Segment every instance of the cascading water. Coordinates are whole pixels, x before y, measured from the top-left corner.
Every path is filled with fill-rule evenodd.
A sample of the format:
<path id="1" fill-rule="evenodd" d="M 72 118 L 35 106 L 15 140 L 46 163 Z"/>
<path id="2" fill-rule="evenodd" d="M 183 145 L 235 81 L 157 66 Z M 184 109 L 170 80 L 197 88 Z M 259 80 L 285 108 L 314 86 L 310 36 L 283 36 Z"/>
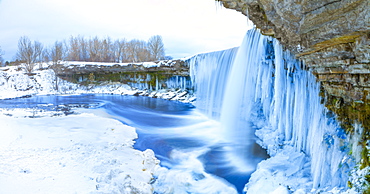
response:
<path id="1" fill-rule="evenodd" d="M 280 182 L 276 185 L 283 185 L 294 190 L 300 188 L 310 191 L 310 189 L 321 189 L 326 190 L 336 187 L 345 189 L 348 178 L 349 161 L 346 152 L 346 135 L 322 104 L 319 96 L 320 86 L 310 72 L 304 69 L 304 65 L 293 57 L 289 52 L 284 51 L 278 41 L 270 37 L 260 35 L 259 30 L 249 30 L 240 48 L 198 55 L 189 59 L 191 74 L 197 97 L 196 106 L 209 116 L 221 122 L 223 134 L 225 141 L 230 142 L 233 149 L 231 157 L 248 164 L 240 167 L 256 169 L 256 164 L 253 160 L 256 141 L 267 150 L 270 157 L 265 163 L 272 162 L 270 166 L 265 169 L 273 174 L 283 174 L 285 182 Z M 252 179 L 245 189 L 252 194 L 263 187 L 263 180 L 258 178 L 258 172 Z M 262 181 L 262 186 L 258 187 L 258 181 Z M 274 158 L 286 158 L 280 161 Z M 258 136 L 257 141 L 254 134 Z M 273 180 L 277 182 L 281 180 Z"/>
<path id="2" fill-rule="evenodd" d="M 223 100 L 223 94 L 225 90 L 227 76 L 229 75 L 229 71 L 232 63 L 237 52 L 238 48 L 232 48 L 232 49 L 196 55 L 195 57 L 190 58 L 189 62 L 191 78 L 195 91 L 197 91 L 197 108 L 201 110 L 206 113 L 206 115 L 212 118 L 218 119 L 222 104 Z"/>

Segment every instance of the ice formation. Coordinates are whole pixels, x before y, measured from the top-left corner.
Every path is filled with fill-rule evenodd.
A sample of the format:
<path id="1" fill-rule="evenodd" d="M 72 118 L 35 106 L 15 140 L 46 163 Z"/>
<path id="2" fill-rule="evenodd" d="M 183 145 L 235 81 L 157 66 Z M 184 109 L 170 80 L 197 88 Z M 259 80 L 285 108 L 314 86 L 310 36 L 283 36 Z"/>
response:
<path id="1" fill-rule="evenodd" d="M 197 100 L 196 105 L 208 115 L 222 122 L 225 138 L 234 139 L 238 150 L 246 153 L 240 157 L 246 161 L 251 155 L 254 142 L 257 141 L 266 150 L 271 157 L 258 165 L 257 170 L 252 176 L 245 189 L 249 194 L 264 188 L 266 193 L 281 189 L 281 186 L 297 192 L 301 191 L 312 192 L 323 190 L 327 191 L 333 189 L 346 189 L 350 162 L 346 153 L 346 135 L 335 120 L 324 107 L 319 96 L 320 86 L 310 72 L 306 70 L 304 64 L 296 59 L 288 52 L 284 50 L 277 40 L 260 34 L 258 30 L 249 30 L 240 48 L 210 53 L 201 54 L 189 59 L 191 76 L 196 89 Z M 255 133 L 259 139 L 253 138 Z M 244 150 L 238 149 L 244 146 Z"/>

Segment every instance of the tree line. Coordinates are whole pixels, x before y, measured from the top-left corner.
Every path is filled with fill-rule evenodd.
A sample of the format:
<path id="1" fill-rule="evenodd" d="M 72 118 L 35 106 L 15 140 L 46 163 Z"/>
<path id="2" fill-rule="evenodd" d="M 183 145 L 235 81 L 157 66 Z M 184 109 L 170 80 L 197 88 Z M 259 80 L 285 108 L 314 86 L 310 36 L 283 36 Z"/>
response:
<path id="1" fill-rule="evenodd" d="M 166 59 L 170 59 L 172 57 L 165 56 L 165 51 L 163 41 L 161 36 L 157 35 L 150 37 L 148 41 L 146 41 L 135 39 L 128 41 L 125 39 L 121 39 L 113 40 L 109 37 L 101 39 L 96 36 L 94 37 L 86 38 L 83 36 L 80 35 L 76 36 L 70 36 L 69 40 L 57 41 L 51 46 L 47 47 L 38 41 L 32 41 L 26 36 L 21 37 L 18 42 L 18 49 L 15 58 L 18 63 L 24 63 L 27 72 L 32 72 L 35 63 L 47 62 L 51 61 L 55 64 L 62 60 L 75 61 L 98 62 L 113 62 L 117 63 L 124 62 L 136 62 L 153 61 Z M 0 60 L 1 58 L 1 47 L 0 49 Z"/>

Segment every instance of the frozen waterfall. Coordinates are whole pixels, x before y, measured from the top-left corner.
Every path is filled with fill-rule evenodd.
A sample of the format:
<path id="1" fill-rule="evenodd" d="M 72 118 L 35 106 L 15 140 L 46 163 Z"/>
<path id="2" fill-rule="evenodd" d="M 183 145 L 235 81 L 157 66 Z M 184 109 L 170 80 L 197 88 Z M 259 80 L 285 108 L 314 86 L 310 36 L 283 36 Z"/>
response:
<path id="1" fill-rule="evenodd" d="M 346 135 L 335 120 L 328 112 L 321 102 L 319 94 L 320 86 L 310 72 L 306 70 L 304 64 L 296 59 L 288 52 L 283 50 L 278 41 L 270 37 L 262 36 L 257 29 L 248 31 L 240 47 L 222 51 L 197 55 L 189 59 L 191 79 L 195 89 L 197 98 L 196 106 L 210 117 L 221 122 L 224 138 L 233 144 L 235 152 L 232 157 L 251 163 L 256 142 L 266 149 L 272 160 L 279 153 L 287 153 L 286 158 L 287 162 L 293 158 L 292 152 L 297 153 L 300 159 L 292 162 L 293 167 L 282 167 L 276 166 L 276 171 L 290 171 L 285 173 L 287 177 L 300 176 L 306 180 L 304 188 L 308 189 L 346 188 L 348 177 L 348 169 Z M 302 186 L 300 182 L 292 183 L 283 183 L 292 188 Z M 306 169 L 308 173 L 298 173 Z M 254 170 L 257 164 L 251 164 Z M 283 150 L 293 150 L 288 152 Z"/>

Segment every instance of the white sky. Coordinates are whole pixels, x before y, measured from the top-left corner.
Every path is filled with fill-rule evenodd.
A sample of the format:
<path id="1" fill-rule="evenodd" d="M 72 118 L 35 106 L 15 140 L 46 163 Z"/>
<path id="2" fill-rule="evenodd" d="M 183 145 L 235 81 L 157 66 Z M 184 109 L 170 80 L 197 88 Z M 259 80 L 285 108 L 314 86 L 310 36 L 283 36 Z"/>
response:
<path id="1" fill-rule="evenodd" d="M 222 8 L 213 0 L 0 0 L 0 46 L 5 52 L 5 60 L 12 60 L 16 52 L 18 39 L 22 36 L 27 36 L 32 40 L 37 40 L 48 46 L 58 40 L 68 39 L 72 35 L 82 35 L 86 37 L 98 36 L 103 37 L 109 36 L 113 39 L 119 38 L 148 40 L 151 35 L 162 35 L 166 50 L 166 54 L 175 58 L 185 57 L 199 53 L 225 49 L 240 45 L 246 32 L 252 26 L 247 17 L 236 11 Z"/>

